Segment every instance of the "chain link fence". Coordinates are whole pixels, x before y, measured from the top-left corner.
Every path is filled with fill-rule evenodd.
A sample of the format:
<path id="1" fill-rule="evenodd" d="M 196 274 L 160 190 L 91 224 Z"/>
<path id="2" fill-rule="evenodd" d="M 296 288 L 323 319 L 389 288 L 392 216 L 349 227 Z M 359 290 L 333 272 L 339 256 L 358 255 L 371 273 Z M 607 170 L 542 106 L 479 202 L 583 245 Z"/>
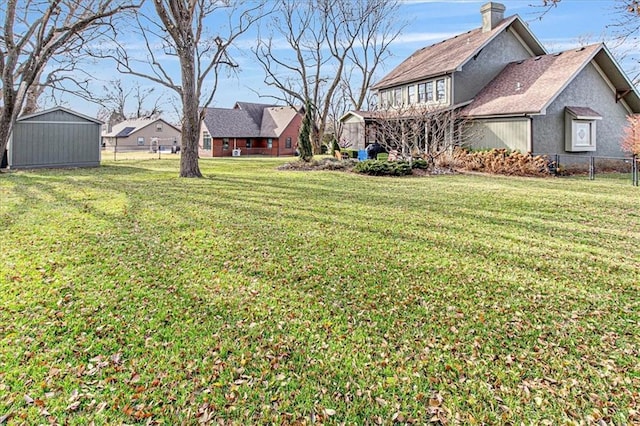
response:
<path id="1" fill-rule="evenodd" d="M 591 180 L 595 180 L 597 175 L 619 176 L 621 178 L 630 180 L 634 186 L 638 186 L 639 160 L 638 156 L 628 157 L 575 156 L 573 155 L 551 154 L 546 154 L 550 162 L 549 167 L 551 172 L 557 176 L 583 176 Z"/>
<path id="2" fill-rule="evenodd" d="M 179 158 L 180 154 L 180 147 L 172 144 L 167 145 L 150 145 L 128 146 L 104 147 L 101 154 L 103 160 L 109 159 L 114 161 L 123 160 L 145 160 L 173 158 Z"/>

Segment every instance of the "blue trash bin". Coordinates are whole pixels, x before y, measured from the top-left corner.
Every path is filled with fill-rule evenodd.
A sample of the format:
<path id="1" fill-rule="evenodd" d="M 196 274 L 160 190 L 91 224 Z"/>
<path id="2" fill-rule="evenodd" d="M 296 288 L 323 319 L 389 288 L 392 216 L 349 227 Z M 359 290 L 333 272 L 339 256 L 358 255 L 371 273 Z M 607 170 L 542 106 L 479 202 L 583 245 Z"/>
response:
<path id="1" fill-rule="evenodd" d="M 366 150 L 362 149 L 358 151 L 358 160 L 361 161 L 368 159 Z"/>

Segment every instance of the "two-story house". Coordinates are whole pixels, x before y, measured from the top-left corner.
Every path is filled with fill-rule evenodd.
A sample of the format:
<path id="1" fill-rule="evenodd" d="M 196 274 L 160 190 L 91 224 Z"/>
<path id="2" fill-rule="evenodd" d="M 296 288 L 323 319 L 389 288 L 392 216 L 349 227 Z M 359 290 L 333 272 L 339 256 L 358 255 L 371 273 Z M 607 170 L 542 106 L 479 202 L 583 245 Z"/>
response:
<path id="1" fill-rule="evenodd" d="M 620 144 L 627 116 L 640 112 L 640 96 L 604 44 L 596 44 L 549 55 L 519 15 L 504 18 L 505 6 L 491 1 L 481 7 L 482 26 L 436 44 L 418 50 L 372 87 L 378 96 L 379 110 L 386 110 L 414 105 L 432 108 L 456 108 L 473 126 L 471 145 L 476 148 L 502 148 L 542 154 L 566 153 L 608 156 L 621 156 Z M 353 111 L 342 117 L 345 132 L 342 136 L 360 150 L 375 139 L 368 127 L 375 124 L 376 113 Z"/>

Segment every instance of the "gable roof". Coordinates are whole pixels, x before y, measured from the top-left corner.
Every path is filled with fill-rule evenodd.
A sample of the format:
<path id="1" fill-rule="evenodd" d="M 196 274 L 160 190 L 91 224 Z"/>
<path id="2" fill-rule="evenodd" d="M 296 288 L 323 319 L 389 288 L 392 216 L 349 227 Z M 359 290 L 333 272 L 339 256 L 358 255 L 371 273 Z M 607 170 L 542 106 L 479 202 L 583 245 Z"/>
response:
<path id="1" fill-rule="evenodd" d="M 298 114 L 298 111 L 292 107 L 284 107 L 275 107 L 265 108 L 261 126 L 261 136 L 266 137 L 272 137 L 276 138 L 280 136 L 291 122 Z"/>
<path id="2" fill-rule="evenodd" d="M 541 55 L 547 52 L 517 14 L 504 19 L 491 31 L 483 32 L 481 27 L 421 49 L 414 53 L 372 87 L 374 90 L 386 88 L 401 84 L 446 74 L 459 70 L 465 64 L 475 56 L 498 35 L 509 28 L 513 28 L 531 51 L 533 55 Z"/>
<path id="3" fill-rule="evenodd" d="M 288 106 L 276 106 L 264 104 L 237 102 L 233 109 L 219 108 L 205 108 L 205 114 L 204 123 L 212 138 L 246 138 L 259 137 L 276 138 L 280 136 L 285 129 L 299 112 L 296 108 Z"/>
<path id="4" fill-rule="evenodd" d="M 138 119 L 126 120 L 117 124 L 113 126 L 111 132 L 104 132 L 101 137 L 109 137 L 126 138 L 134 133 L 139 131 L 148 126 L 154 124 L 159 121 L 171 127 L 180 133 L 182 131 L 161 118 L 157 118 L 155 119 Z"/>
<path id="5" fill-rule="evenodd" d="M 508 64 L 500 74 L 478 93 L 470 105 L 465 108 L 464 113 L 469 116 L 517 115 L 532 114 L 544 114 L 546 109 L 583 69 L 593 60 L 597 63 L 615 87 L 617 92 L 625 92 L 624 98 L 633 111 L 640 111 L 640 99 L 633 86 L 618 67 L 615 61 L 604 45 L 600 43 L 568 51 L 540 56 Z"/>
<path id="6" fill-rule="evenodd" d="M 248 111 L 240 109 L 212 108 L 205 108 L 205 114 L 204 123 L 208 130 L 212 138 L 241 137 L 258 137 L 260 134 L 260 129 L 258 125 L 252 118 Z"/>
<path id="7" fill-rule="evenodd" d="M 239 101 L 235 103 L 234 109 L 240 109 L 246 111 L 254 122 L 259 124 L 262 120 L 263 116 L 263 111 L 267 108 L 271 107 L 275 107 L 278 105 L 256 103 L 242 102 Z"/>
<path id="8" fill-rule="evenodd" d="M 101 120 L 91 117 L 61 106 L 57 106 L 46 110 L 38 111 L 34 113 L 25 115 L 19 117 L 16 121 L 21 121 L 28 120 L 33 118 L 51 113 L 57 111 L 61 111 L 98 124 L 104 124 Z"/>

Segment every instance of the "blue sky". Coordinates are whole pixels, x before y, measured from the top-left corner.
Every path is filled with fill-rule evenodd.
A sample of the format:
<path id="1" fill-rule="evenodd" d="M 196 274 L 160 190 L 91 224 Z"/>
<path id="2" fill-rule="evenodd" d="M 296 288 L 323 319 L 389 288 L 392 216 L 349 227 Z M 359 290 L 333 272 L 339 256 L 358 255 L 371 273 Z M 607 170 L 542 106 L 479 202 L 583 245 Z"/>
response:
<path id="1" fill-rule="evenodd" d="M 506 9 L 505 16 L 517 14 L 530 25 L 531 30 L 550 52 L 565 50 L 585 44 L 607 41 L 614 53 L 622 55 L 623 49 L 615 47 L 613 41 L 619 31 L 614 25 L 620 18 L 620 0 L 562 0 L 559 5 L 540 17 L 545 9 L 541 8 L 542 0 L 503 0 Z M 376 81 L 416 50 L 480 26 L 481 22 L 480 7 L 487 1 L 465 0 L 406 0 L 401 7 L 402 15 L 410 22 L 390 49 L 392 55 L 378 72 Z M 223 79 L 212 104 L 218 107 L 231 107 L 237 101 L 260 102 L 271 102 L 270 98 L 260 98 L 254 90 L 266 95 L 274 91 L 263 83 L 264 73 L 248 48 L 255 44 L 256 32 L 244 36 L 238 43 L 241 48 L 234 52 L 234 57 L 240 65 L 238 75 Z M 98 108 L 83 101 L 67 99 L 69 106 L 94 115 Z M 118 75 L 104 63 L 95 74 L 97 78 L 112 79 Z M 626 59 L 621 63 L 631 78 L 635 77 L 635 66 L 632 60 Z"/>

